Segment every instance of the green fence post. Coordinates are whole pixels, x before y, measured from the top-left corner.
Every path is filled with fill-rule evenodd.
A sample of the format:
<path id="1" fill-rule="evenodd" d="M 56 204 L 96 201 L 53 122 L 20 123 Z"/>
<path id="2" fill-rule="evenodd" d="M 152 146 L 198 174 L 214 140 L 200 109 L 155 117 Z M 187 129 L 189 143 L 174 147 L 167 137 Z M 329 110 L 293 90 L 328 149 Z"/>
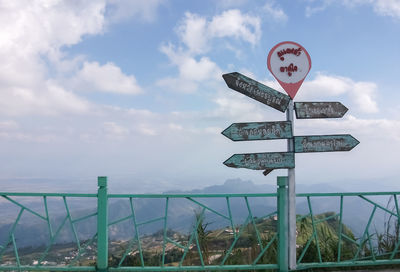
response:
<path id="1" fill-rule="evenodd" d="M 108 270 L 108 206 L 107 183 L 107 177 L 98 177 L 98 200 L 97 223 L 97 270 L 102 272 Z"/>
<path id="2" fill-rule="evenodd" d="M 280 272 L 288 272 L 288 186 L 288 177 L 284 176 L 277 177 L 278 192 L 277 196 L 278 214 L 278 235 L 279 239 L 278 248 L 278 264 Z"/>

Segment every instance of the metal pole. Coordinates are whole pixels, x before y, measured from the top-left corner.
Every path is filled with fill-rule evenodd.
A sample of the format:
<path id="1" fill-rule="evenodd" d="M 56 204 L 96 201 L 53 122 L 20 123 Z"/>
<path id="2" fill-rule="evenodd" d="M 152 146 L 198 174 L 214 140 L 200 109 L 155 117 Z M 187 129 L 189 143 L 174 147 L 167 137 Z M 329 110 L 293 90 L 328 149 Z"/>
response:
<path id="1" fill-rule="evenodd" d="M 288 247 L 289 252 L 288 257 L 289 255 L 289 268 L 293 270 L 296 269 L 296 201 L 295 178 L 295 168 L 290 168 L 292 169 L 288 169 L 288 217 L 289 225 L 288 223 L 289 229 L 289 249 Z M 292 136 L 294 133 L 294 113 L 293 115 L 294 108 L 294 104 L 291 98 L 287 111 L 287 121 L 290 121 L 292 124 Z M 294 139 L 292 138 L 287 141 L 288 152 L 294 152 Z"/>
<path id="2" fill-rule="evenodd" d="M 98 200 L 97 223 L 97 271 L 108 271 L 108 207 L 107 184 L 107 177 L 98 177 Z"/>
<path id="3" fill-rule="evenodd" d="M 278 260 L 279 272 L 284 272 L 288 271 L 288 229 L 287 225 L 288 219 L 288 199 L 287 201 L 288 193 L 288 187 L 287 189 L 288 181 L 288 177 L 277 176 L 278 194 L 277 204 L 278 206 L 278 235 L 279 239 L 278 248 Z"/>

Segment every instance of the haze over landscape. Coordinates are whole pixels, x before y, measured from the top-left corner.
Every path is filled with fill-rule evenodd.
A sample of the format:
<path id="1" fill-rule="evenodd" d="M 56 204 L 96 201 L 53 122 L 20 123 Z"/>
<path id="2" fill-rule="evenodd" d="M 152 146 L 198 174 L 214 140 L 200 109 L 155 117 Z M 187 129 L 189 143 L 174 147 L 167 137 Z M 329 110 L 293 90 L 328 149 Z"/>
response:
<path id="1" fill-rule="evenodd" d="M 256 1 L 239 0 L 203 1 L 169 1 L 165 0 L 129 1 L 118 0 L 102 1 L 0 1 L 0 191 L 61 192 L 95 192 L 97 176 L 108 176 L 110 192 L 157 193 L 173 190 L 189 190 L 223 184 L 230 179 L 238 179 L 256 184 L 276 185 L 276 175 L 286 175 L 287 170 L 275 170 L 265 178 L 260 171 L 228 168 L 222 163 L 234 153 L 286 151 L 286 140 L 232 142 L 220 133 L 231 124 L 241 122 L 282 121 L 286 119 L 285 114 L 229 89 L 222 78 L 224 73 L 239 72 L 284 93 L 284 91 L 269 72 L 266 63 L 269 50 L 280 41 L 294 41 L 305 47 L 311 57 L 313 67 L 293 101 L 341 101 L 349 110 L 342 119 L 295 120 L 294 135 L 350 134 L 362 142 L 350 152 L 296 154 L 296 182 L 309 190 L 316 184 L 325 184 L 327 190 L 366 191 L 398 190 L 400 135 L 399 49 L 400 41 L 400 2 L 395 0 L 317 1 L 312 0 Z"/>

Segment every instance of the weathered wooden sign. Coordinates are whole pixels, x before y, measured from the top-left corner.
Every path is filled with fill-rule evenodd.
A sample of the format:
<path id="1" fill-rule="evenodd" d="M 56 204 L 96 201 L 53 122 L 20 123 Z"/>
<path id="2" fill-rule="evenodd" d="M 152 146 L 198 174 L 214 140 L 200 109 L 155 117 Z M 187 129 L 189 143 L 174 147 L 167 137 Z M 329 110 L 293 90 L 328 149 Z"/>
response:
<path id="1" fill-rule="evenodd" d="M 239 154 L 235 154 L 223 163 L 228 167 L 239 168 L 244 168 L 256 170 L 267 170 L 280 169 L 295 168 L 294 152 L 268 152 L 266 153 L 259 153 Z"/>
<path id="2" fill-rule="evenodd" d="M 343 134 L 339 135 L 327 135 L 305 136 L 294 136 L 294 145 L 295 153 L 316 152 L 322 152 L 345 151 L 349 151 L 359 144 L 359 141 L 352 136 L 348 134 Z"/>
<path id="3" fill-rule="evenodd" d="M 252 98 L 260 102 L 278 110 L 282 112 L 285 112 L 288 106 L 290 100 L 289 96 L 288 96 L 265 85 L 243 75 L 237 72 L 225 74 L 224 73 L 223 77 L 228 87 L 234 90 Z"/>
<path id="4" fill-rule="evenodd" d="M 278 121 L 276 122 L 262 122 L 240 123 L 234 123 L 232 124 L 222 132 L 222 134 L 233 141 L 241 141 L 260 140 L 283 139 L 293 138 L 292 131 L 291 122 L 285 121 Z"/>
<path id="5" fill-rule="evenodd" d="M 295 102 L 294 107 L 297 119 L 302 119 L 325 118 L 339 118 L 343 117 L 348 110 L 349 109 L 339 102 Z"/>

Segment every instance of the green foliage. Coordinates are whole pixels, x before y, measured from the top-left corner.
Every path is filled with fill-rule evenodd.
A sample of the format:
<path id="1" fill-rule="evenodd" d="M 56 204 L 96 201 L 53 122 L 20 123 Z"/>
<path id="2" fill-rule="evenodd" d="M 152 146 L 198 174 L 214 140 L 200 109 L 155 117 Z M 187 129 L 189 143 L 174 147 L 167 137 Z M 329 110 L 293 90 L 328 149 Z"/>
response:
<path id="1" fill-rule="evenodd" d="M 237 265 L 246 264 L 246 258 L 244 257 L 245 255 L 241 248 L 237 248 L 239 249 L 234 249 L 231 253 L 231 254 L 227 260 L 226 259 L 225 265 Z M 223 255 L 227 254 L 226 253 L 226 251 L 225 251 Z"/>
<path id="2" fill-rule="evenodd" d="M 306 217 L 297 222 L 297 231 L 298 229 L 297 244 L 299 246 L 298 255 L 298 259 L 304 250 L 305 252 L 302 262 L 304 263 L 311 262 L 320 262 L 319 255 L 323 262 L 335 262 L 338 260 L 339 244 L 339 238 L 338 233 L 339 227 L 339 220 L 332 211 L 318 215 L 314 216 L 315 229 L 316 233 L 314 233 L 311 217 Z M 354 244 L 342 237 L 340 244 L 341 261 L 352 259 L 358 249 Z M 349 228 L 342 224 L 342 232 L 348 237 L 355 241 L 355 237 Z M 309 242 L 308 248 L 306 247 Z"/>
<path id="3" fill-rule="evenodd" d="M 165 264 L 173 263 L 175 262 L 179 262 L 181 259 L 183 255 L 183 254 L 182 250 L 175 248 L 171 250 L 167 252 L 166 251 L 165 258 Z"/>
<path id="4" fill-rule="evenodd" d="M 196 211 L 195 212 L 195 217 L 197 226 L 196 233 L 203 259 L 206 264 L 209 264 L 209 249 L 208 245 L 209 241 L 209 237 L 210 231 L 206 231 L 209 224 L 204 222 L 204 218 L 203 213 L 198 210 Z"/>
<path id="5" fill-rule="evenodd" d="M 396 247 L 399 241 L 400 227 L 400 220 L 397 216 L 393 216 L 393 214 L 389 214 L 389 218 L 384 221 L 384 231 L 380 234 L 377 230 L 375 233 L 377 241 L 377 255 L 384 255 L 388 253 L 396 250 Z M 388 201 L 386 208 L 396 214 L 397 212 L 396 205 L 393 204 L 393 196 Z M 400 258 L 400 253 L 396 252 L 393 258 Z"/>
<path id="6" fill-rule="evenodd" d="M 145 265 L 148 266 L 159 266 L 160 264 L 160 254 L 155 254 L 149 251 L 144 251 L 142 252 L 143 256 L 143 260 Z M 138 252 L 134 254 L 126 256 L 126 257 L 121 265 L 122 266 L 140 266 L 142 265 L 140 255 Z M 112 255 L 109 259 L 109 266 L 112 267 L 117 267 L 120 262 L 121 259 Z"/>

